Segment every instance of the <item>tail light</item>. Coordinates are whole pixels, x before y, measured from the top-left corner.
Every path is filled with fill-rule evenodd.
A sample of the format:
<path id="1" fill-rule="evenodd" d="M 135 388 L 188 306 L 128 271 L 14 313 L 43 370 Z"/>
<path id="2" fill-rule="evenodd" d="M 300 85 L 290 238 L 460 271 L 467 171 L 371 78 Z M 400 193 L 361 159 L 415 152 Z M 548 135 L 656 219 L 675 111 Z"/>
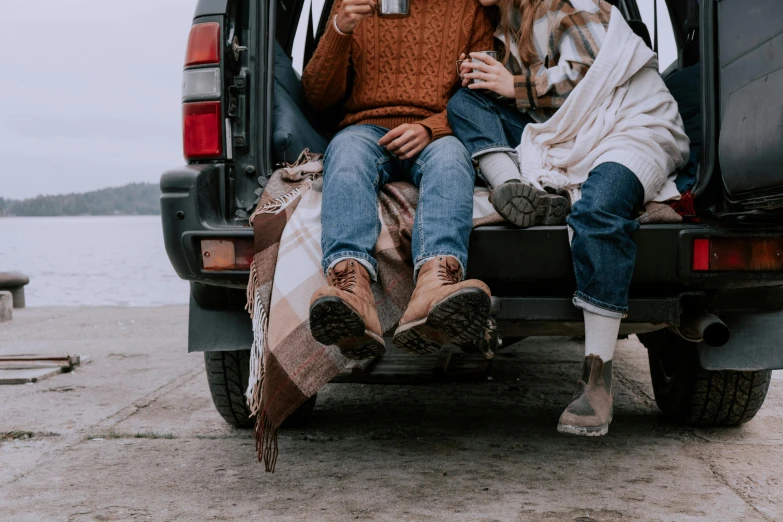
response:
<path id="1" fill-rule="evenodd" d="M 783 238 L 749 239 L 721 238 L 695 239 L 693 245 L 693 271 L 783 271 Z"/>
<path id="2" fill-rule="evenodd" d="M 213 102 L 189 103 L 183 104 L 183 140 L 184 156 L 189 159 L 203 158 L 222 155 L 221 106 L 219 101 Z"/>
<path id="3" fill-rule="evenodd" d="M 183 151 L 186 159 L 201 159 L 223 156 L 222 109 L 221 102 L 220 35 L 221 27 L 217 21 L 192 25 L 188 42 L 182 88 L 183 112 Z M 216 65 L 213 67 L 201 67 L 206 65 Z"/>
<path id="4" fill-rule="evenodd" d="M 241 239 L 210 239 L 201 241 L 202 259 L 204 270 L 211 271 L 236 270 L 249 270 L 253 257 L 253 239 Z"/>
<path id="5" fill-rule="evenodd" d="M 185 65 L 188 66 L 219 63 L 220 59 L 220 24 L 216 22 L 193 24 L 189 37 Z"/>

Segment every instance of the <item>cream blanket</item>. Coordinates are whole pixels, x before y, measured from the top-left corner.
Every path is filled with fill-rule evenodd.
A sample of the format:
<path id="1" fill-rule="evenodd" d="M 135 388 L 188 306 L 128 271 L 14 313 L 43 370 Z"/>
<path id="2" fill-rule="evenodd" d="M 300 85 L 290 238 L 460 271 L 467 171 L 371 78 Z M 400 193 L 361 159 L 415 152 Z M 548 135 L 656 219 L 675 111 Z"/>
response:
<path id="1" fill-rule="evenodd" d="M 591 170 L 602 163 L 614 162 L 624 165 L 638 177 L 645 190 L 645 201 L 665 201 L 680 197 L 674 183 L 675 171 L 687 163 L 689 155 L 689 141 L 684 131 L 677 104 L 659 74 L 657 57 L 630 28 L 618 10 L 614 7 L 606 39 L 594 63 L 561 108 L 546 122 L 527 125 L 518 148 L 521 173 L 529 182 L 540 188 L 544 186 L 569 190 L 574 202 L 580 198 L 580 188 Z"/>

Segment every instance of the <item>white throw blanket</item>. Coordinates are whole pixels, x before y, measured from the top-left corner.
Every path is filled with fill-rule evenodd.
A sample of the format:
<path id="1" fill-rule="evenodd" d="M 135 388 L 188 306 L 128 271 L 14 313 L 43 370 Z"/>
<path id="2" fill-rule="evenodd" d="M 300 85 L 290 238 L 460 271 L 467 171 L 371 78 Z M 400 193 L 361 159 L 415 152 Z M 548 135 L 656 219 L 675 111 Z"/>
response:
<path id="1" fill-rule="evenodd" d="M 574 202 L 580 198 L 580 188 L 591 170 L 602 163 L 615 162 L 624 165 L 636 175 L 645 188 L 645 202 L 670 200 L 680 197 L 674 182 L 674 172 L 686 164 L 689 156 L 689 140 L 684 131 L 677 104 L 659 75 L 657 57 L 630 28 L 618 10 L 614 7 L 607 36 L 594 63 L 561 108 L 546 122 L 527 125 L 518 148 L 521 172 L 524 178 L 539 188 L 543 186 L 569 190 Z"/>

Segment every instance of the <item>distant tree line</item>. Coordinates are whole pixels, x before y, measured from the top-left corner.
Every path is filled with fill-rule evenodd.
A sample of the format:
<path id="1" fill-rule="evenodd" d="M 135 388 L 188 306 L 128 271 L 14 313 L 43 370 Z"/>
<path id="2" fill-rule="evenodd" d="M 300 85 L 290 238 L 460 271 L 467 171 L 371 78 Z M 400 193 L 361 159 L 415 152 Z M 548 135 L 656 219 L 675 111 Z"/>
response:
<path id="1" fill-rule="evenodd" d="M 86 193 L 48 196 L 43 196 L 22 200 L 11 200 L 0 197 L 0 216 L 69 216 L 92 215 L 160 215 L 160 190 L 158 184 L 144 183 L 133 183 L 120 187 L 103 189 Z"/>

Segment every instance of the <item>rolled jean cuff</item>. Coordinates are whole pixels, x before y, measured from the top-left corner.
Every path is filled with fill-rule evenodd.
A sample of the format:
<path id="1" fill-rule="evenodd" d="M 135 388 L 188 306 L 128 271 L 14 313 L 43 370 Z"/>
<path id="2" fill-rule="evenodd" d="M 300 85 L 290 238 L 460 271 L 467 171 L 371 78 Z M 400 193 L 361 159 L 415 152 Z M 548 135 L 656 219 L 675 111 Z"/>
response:
<path id="1" fill-rule="evenodd" d="M 377 282 L 377 261 L 372 257 L 360 252 L 341 252 L 332 255 L 322 260 L 322 265 L 325 275 L 337 264 L 342 261 L 348 259 L 353 259 L 360 263 L 368 272 L 370 277 L 373 282 Z"/>
<path id="2" fill-rule="evenodd" d="M 620 307 L 599 301 L 577 291 L 573 299 L 573 304 L 577 307 L 589 312 L 606 317 L 620 319 L 627 317 L 628 307 Z"/>
<path id="3" fill-rule="evenodd" d="M 475 160 L 479 157 L 483 155 L 491 153 L 500 152 L 508 153 L 516 155 L 516 149 L 510 147 L 506 144 L 502 143 L 497 143 L 486 146 L 473 152 L 471 159 Z"/>
<path id="4" fill-rule="evenodd" d="M 417 280 L 421 267 L 429 261 L 436 257 L 450 256 L 456 258 L 459 264 L 464 278 L 466 271 L 467 260 L 464 256 L 451 252 L 442 252 L 438 253 L 426 253 L 419 255 L 415 263 L 414 270 L 414 284 Z"/>

